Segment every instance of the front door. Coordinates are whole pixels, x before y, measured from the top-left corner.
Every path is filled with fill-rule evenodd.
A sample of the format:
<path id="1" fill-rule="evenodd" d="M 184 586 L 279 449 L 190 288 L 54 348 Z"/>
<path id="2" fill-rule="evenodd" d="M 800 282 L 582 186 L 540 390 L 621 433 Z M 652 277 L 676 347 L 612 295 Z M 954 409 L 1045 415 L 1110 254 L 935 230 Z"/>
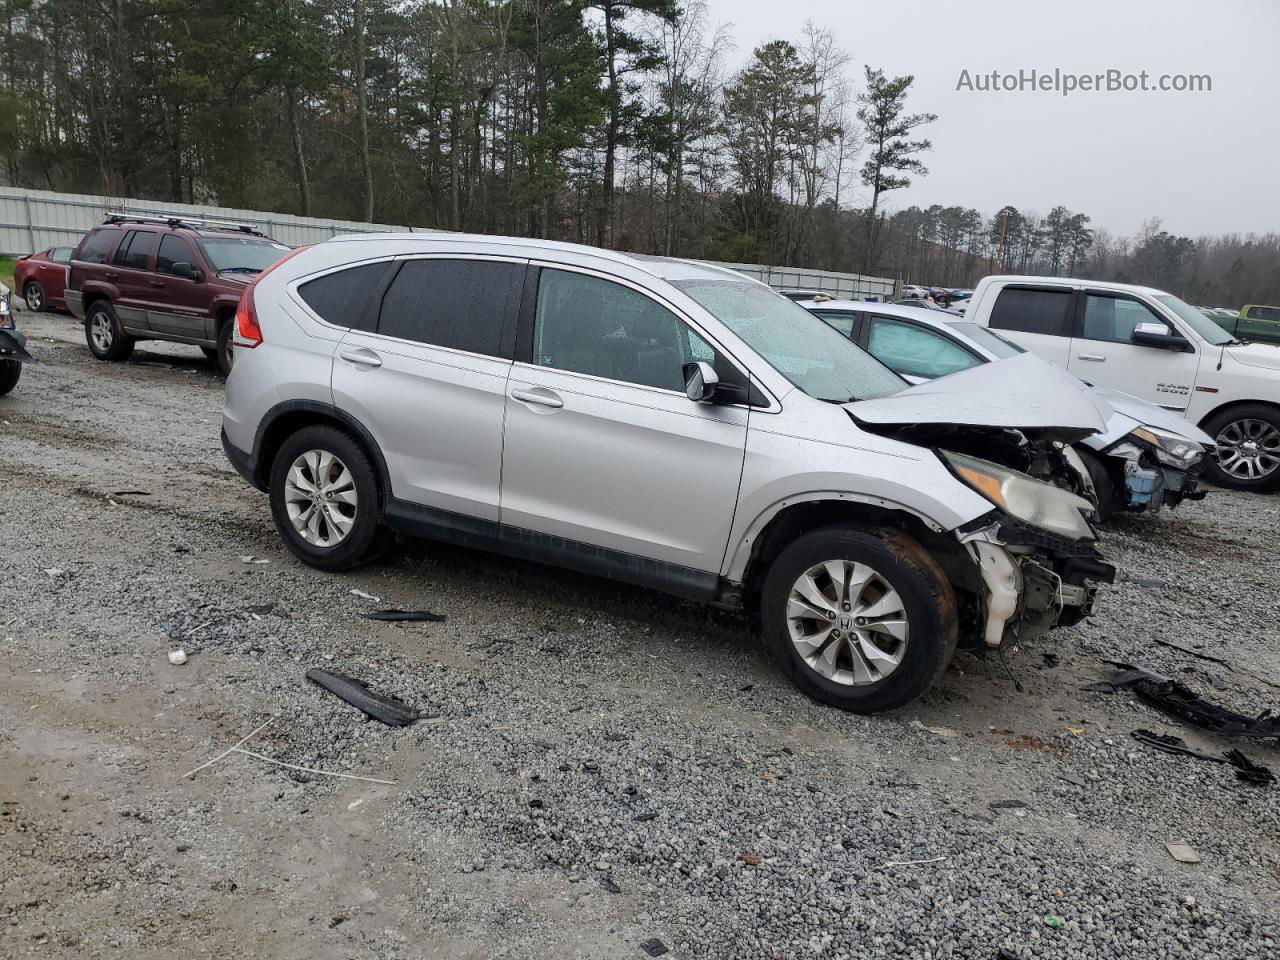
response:
<path id="1" fill-rule="evenodd" d="M 720 568 L 731 527 L 743 463 L 749 408 L 693 402 L 684 394 L 682 366 L 697 359 L 712 362 L 724 381 L 732 369 L 704 337 L 679 316 L 640 289 L 587 272 L 543 267 L 539 272 L 535 312 L 523 316 L 532 333 L 508 384 L 501 503 L 502 538 L 541 558 L 641 582 L 651 582 L 679 592 L 698 582 L 713 582 Z"/>
<path id="2" fill-rule="evenodd" d="M 188 240 L 176 234 L 166 234 L 161 237 L 155 260 L 155 268 L 149 279 L 150 296 L 147 305 L 148 317 L 153 330 L 195 340 L 212 340 L 216 335 L 209 325 L 209 299 L 206 276 L 198 280 L 174 274 L 174 264 L 199 265 L 198 260 Z"/>
<path id="3" fill-rule="evenodd" d="M 151 329 L 149 322 L 147 306 L 152 291 L 149 285 L 151 261 L 156 247 L 157 234 L 149 230 L 131 230 L 117 247 L 105 276 L 118 289 L 118 295 L 113 304 L 117 316 L 126 330 L 143 332 Z"/>
<path id="4" fill-rule="evenodd" d="M 1081 329 L 1072 342 L 1068 370 L 1087 382 L 1125 392 L 1180 413 L 1185 411 L 1193 394 L 1199 358 L 1195 346 L 1187 342 L 1147 305 L 1130 296 L 1098 291 L 1085 291 L 1080 294 L 1083 301 Z M 1181 351 L 1132 343 L 1133 329 L 1140 323 L 1157 323 L 1187 345 L 1187 351 Z"/>

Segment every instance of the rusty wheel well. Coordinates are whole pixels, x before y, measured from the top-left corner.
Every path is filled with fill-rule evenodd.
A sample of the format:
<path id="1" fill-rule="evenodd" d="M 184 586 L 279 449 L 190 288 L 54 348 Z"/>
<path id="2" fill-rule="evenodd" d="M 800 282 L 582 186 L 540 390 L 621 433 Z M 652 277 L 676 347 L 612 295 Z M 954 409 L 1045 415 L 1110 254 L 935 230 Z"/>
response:
<path id="1" fill-rule="evenodd" d="M 906 511 L 843 500 L 819 500 L 799 503 L 785 508 L 774 517 L 755 540 L 744 576 L 743 604 L 754 615 L 758 608 L 762 583 L 771 563 L 786 546 L 805 533 L 827 526 L 851 526 L 865 529 L 888 528 L 905 534 L 921 546 L 945 572 L 948 579 L 958 590 L 981 591 L 976 569 L 954 537 L 934 531 L 920 518 Z"/>

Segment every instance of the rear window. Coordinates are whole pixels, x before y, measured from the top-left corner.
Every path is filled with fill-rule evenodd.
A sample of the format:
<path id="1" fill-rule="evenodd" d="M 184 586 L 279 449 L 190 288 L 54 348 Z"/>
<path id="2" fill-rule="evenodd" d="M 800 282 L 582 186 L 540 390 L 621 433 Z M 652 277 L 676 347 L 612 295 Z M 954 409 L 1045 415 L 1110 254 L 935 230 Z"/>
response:
<path id="1" fill-rule="evenodd" d="M 1247 319 L 1258 319 L 1274 321 L 1280 321 L 1280 307 L 1260 306 L 1252 306 L 1248 310 L 1246 315 Z"/>
<path id="2" fill-rule="evenodd" d="M 336 326 L 368 331 L 375 329 L 377 296 L 381 292 L 387 271 L 394 265 L 390 260 L 343 269 L 301 284 L 297 291 L 310 308 L 325 321 Z"/>
<path id="3" fill-rule="evenodd" d="M 83 262 L 92 263 L 106 263 L 108 257 L 120 236 L 119 229 L 96 229 L 90 232 L 81 243 L 77 259 Z"/>
<path id="4" fill-rule="evenodd" d="M 423 259 L 404 262 L 383 299 L 378 334 L 469 352 L 500 357 L 503 328 L 520 298 L 525 270 L 524 263 L 476 260 Z"/>
<path id="5" fill-rule="evenodd" d="M 992 328 L 1064 337 L 1069 336 L 1069 317 L 1072 300 L 1072 292 L 1068 290 L 1036 289 L 1005 287 L 1000 292 L 991 313 L 989 324 Z"/>

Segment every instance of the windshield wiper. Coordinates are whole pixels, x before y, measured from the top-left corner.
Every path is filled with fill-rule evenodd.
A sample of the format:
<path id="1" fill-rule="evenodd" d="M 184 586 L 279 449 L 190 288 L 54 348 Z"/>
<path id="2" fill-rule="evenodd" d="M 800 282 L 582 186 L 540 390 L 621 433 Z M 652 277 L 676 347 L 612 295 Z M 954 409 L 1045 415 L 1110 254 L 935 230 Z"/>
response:
<path id="1" fill-rule="evenodd" d="M 220 272 L 244 272 L 257 273 L 261 272 L 261 268 L 250 267 L 246 266 L 223 267 Z"/>

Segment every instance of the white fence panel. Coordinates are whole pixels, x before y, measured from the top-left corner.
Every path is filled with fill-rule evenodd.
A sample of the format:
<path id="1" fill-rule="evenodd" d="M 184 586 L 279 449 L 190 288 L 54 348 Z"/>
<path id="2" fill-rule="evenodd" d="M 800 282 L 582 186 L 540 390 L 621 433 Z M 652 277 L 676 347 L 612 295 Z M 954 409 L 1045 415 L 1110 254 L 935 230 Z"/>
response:
<path id="1" fill-rule="evenodd" d="M 56 245 L 74 245 L 88 229 L 101 223 L 111 213 L 150 215 L 177 214 L 249 225 L 290 246 L 321 242 L 343 233 L 439 232 L 423 228 L 295 216 L 251 210 L 112 197 L 71 194 L 0 186 L 0 254 L 21 255 Z M 751 264 L 715 263 L 760 280 L 777 289 L 803 288 L 817 290 L 832 296 L 853 299 L 892 297 L 895 289 L 894 280 L 837 272 Z"/>

